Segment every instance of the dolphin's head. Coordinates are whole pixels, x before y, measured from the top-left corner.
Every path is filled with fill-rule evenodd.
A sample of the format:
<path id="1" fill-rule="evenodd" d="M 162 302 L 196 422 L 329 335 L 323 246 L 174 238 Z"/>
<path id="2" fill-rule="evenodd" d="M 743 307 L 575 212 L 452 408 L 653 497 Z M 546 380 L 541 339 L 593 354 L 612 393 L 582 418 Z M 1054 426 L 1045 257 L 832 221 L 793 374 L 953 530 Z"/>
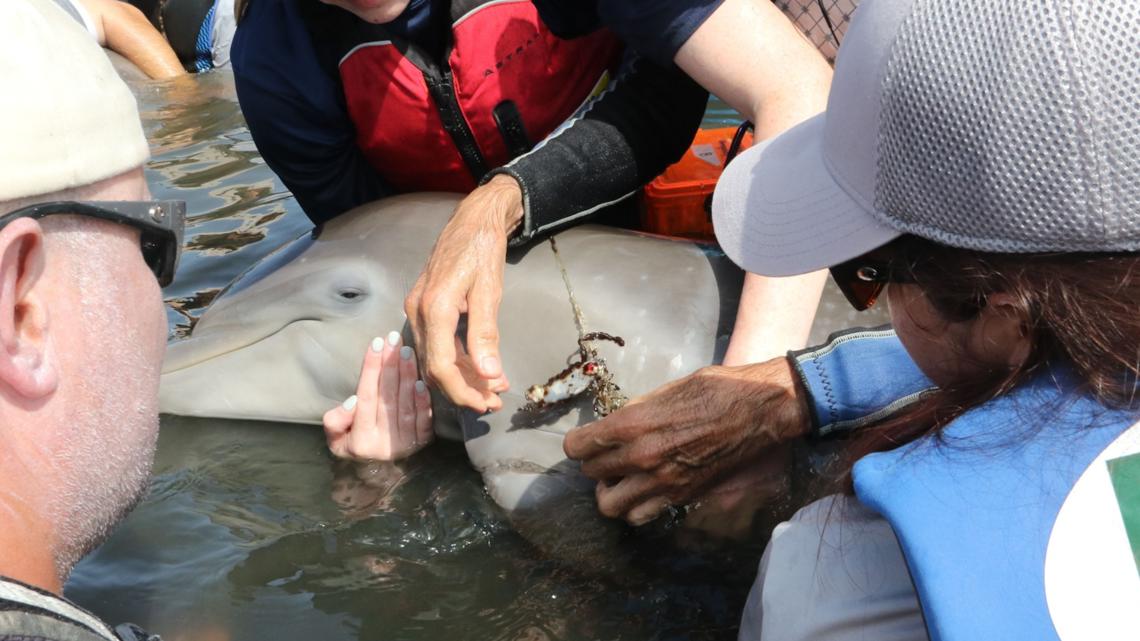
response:
<path id="1" fill-rule="evenodd" d="M 404 328 L 403 299 L 416 278 L 439 227 L 454 206 L 454 197 L 439 197 L 426 213 L 423 201 L 392 199 L 384 206 L 345 214 L 345 219 L 332 222 L 317 236 L 306 235 L 272 253 L 229 285 L 203 315 L 188 338 L 169 345 L 163 370 L 160 400 L 162 412 L 183 415 L 319 423 L 324 412 L 354 392 L 364 351 L 373 337 Z"/>

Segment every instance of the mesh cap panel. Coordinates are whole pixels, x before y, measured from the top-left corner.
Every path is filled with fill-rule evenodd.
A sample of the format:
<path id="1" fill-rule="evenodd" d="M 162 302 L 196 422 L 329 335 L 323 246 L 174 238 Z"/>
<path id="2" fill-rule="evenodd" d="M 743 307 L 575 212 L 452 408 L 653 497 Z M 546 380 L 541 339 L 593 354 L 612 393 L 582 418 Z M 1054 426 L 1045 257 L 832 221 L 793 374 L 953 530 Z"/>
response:
<path id="1" fill-rule="evenodd" d="M 947 244 L 988 251 L 1140 250 L 1140 76 L 1137 66 L 1140 3 L 1121 0 L 1050 1 L 998 0 L 926 0 L 917 2 L 893 42 L 883 83 L 875 203 L 893 227 Z"/>

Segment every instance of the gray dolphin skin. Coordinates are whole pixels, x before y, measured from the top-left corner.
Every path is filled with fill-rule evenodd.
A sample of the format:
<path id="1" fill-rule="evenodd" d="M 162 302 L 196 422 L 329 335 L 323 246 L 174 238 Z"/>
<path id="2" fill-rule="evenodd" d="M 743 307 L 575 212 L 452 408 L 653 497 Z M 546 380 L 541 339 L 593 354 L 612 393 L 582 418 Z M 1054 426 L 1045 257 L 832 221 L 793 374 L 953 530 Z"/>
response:
<path id="1" fill-rule="evenodd" d="M 390 198 L 358 208 L 326 224 L 316 238 L 307 235 L 273 253 L 229 285 L 202 316 L 189 337 L 169 345 L 162 377 L 160 408 L 167 414 L 319 424 L 323 413 L 354 393 L 362 356 L 371 339 L 397 329 L 410 339 L 401 303 L 423 267 L 438 234 L 460 200 L 453 194 L 415 194 Z M 588 331 L 602 331 L 625 338 L 625 347 L 598 341 L 597 346 L 623 393 L 633 397 L 721 358 L 734 321 L 743 275 L 722 253 L 694 243 L 664 239 L 607 227 L 581 226 L 557 234 L 558 249 Z M 501 411 L 485 416 L 458 410 L 435 393 L 435 430 L 445 437 L 463 438 L 473 466 L 481 472 L 493 498 L 508 511 L 522 513 L 584 492 L 592 514 L 592 487 L 561 452 L 565 431 L 595 419 L 589 398 L 580 399 L 538 414 L 522 411 L 526 387 L 543 382 L 577 359 L 577 329 L 566 286 L 550 243 L 543 241 L 510 255 L 505 272 L 500 324 L 503 367 L 512 384 Z"/>

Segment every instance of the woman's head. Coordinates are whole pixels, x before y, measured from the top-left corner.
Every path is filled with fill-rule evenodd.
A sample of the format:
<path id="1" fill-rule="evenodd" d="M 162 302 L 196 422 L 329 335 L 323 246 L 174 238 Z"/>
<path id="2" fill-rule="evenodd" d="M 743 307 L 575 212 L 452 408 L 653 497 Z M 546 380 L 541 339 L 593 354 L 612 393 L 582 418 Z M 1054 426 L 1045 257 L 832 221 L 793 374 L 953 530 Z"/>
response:
<path id="1" fill-rule="evenodd" d="M 945 389 L 988 389 L 997 393 L 1046 368 L 1060 366 L 1071 369 L 1092 395 L 1112 406 L 1133 406 L 1140 368 L 1140 253 L 1059 253 L 1011 254 L 958 249 L 913 236 L 904 236 L 877 250 L 836 267 L 832 272 L 853 303 L 876 292 L 866 284 L 886 285 L 893 326 L 910 354 L 927 376 Z"/>
<path id="2" fill-rule="evenodd" d="M 939 387 L 902 412 L 860 431 L 844 452 L 841 480 L 850 492 L 850 467 L 865 454 L 891 449 L 925 435 L 936 434 L 958 416 L 1039 375 L 1058 375 L 1071 382 L 1071 394 L 1089 394 L 1108 407 L 1140 409 L 1137 393 L 1140 370 L 1140 253 L 1048 253 L 1026 254 L 991 253 L 953 248 L 914 236 L 904 236 L 883 247 L 836 267 L 832 273 L 855 305 L 870 299 L 885 285 L 893 323 L 901 341 L 919 366 Z M 1056 408 L 1038 407 L 1048 413 Z"/>

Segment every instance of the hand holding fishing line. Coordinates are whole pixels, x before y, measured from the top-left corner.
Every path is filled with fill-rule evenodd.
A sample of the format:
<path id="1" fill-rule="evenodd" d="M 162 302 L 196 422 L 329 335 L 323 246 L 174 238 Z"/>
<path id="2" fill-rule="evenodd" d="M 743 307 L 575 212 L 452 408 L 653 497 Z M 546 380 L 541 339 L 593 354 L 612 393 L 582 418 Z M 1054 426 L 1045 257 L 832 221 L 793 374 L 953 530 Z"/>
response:
<path id="1" fill-rule="evenodd" d="M 599 509 L 606 516 L 625 519 L 636 526 L 651 520 L 670 505 L 683 505 L 701 498 L 704 493 L 735 472 L 763 460 L 773 447 L 809 432 L 808 410 L 796 390 L 788 359 L 780 358 L 744 367 L 707 367 L 633 400 L 608 417 L 568 432 L 563 449 L 569 458 L 582 461 L 581 472 L 598 482 L 596 492 Z"/>
<path id="2" fill-rule="evenodd" d="M 503 407 L 497 394 L 509 389 L 509 382 L 503 373 L 499 353 L 498 310 L 502 295 L 502 284 L 508 236 L 522 218 L 522 194 L 517 182 L 508 176 L 497 176 L 463 200 L 441 233 L 426 266 L 405 302 L 405 309 L 425 370 L 425 378 L 437 385 L 452 402 L 482 412 Z M 466 347 L 456 335 L 460 317 L 465 312 L 468 318 Z"/>
<path id="3" fill-rule="evenodd" d="M 339 459 L 390 461 L 407 458 L 433 441 L 431 400 L 424 383 L 418 379 L 416 362 L 411 347 L 402 345 L 399 333 L 391 332 L 386 340 L 375 338 L 365 354 L 356 395 L 324 414 L 323 421 L 329 449 Z"/>

